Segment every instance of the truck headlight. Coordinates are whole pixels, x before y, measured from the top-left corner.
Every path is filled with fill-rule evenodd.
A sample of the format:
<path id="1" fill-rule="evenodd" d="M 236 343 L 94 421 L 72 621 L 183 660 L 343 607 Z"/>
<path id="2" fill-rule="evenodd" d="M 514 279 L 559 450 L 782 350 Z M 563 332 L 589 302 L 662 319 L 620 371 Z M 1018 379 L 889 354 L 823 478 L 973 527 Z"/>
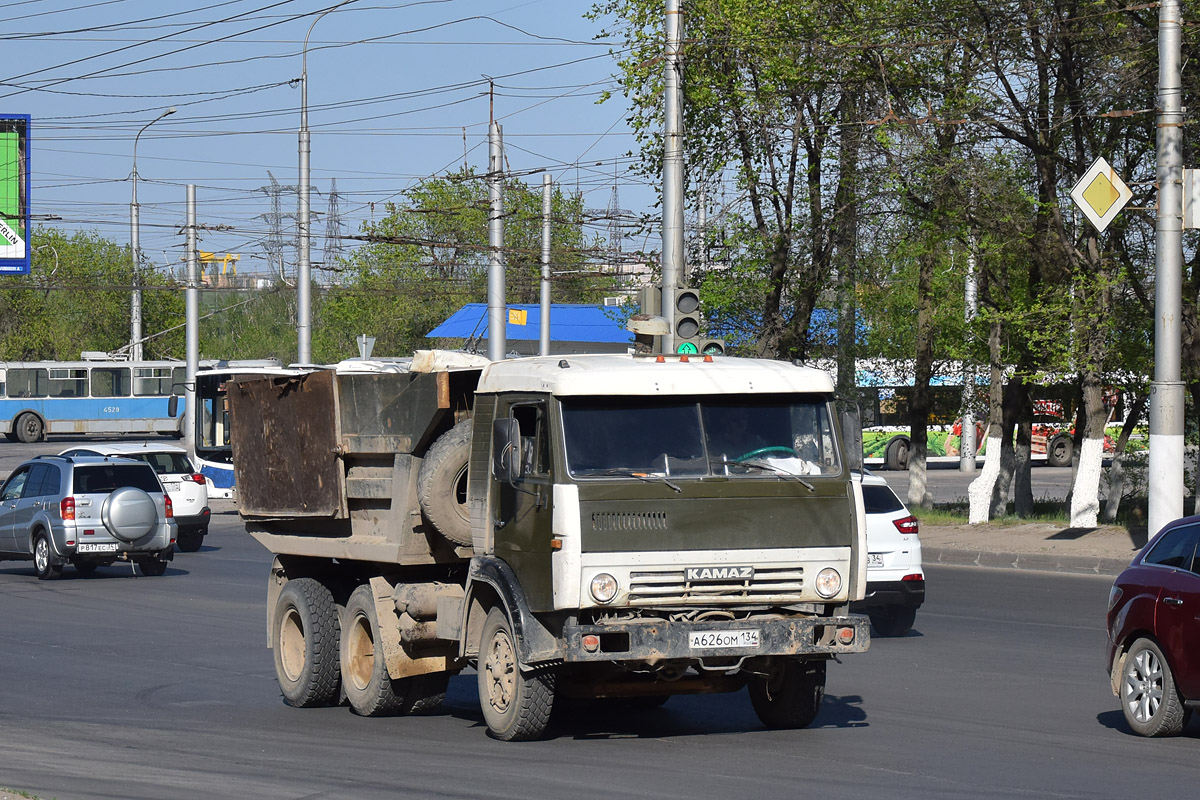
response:
<path id="1" fill-rule="evenodd" d="M 593 598 L 599 603 L 606 604 L 612 601 L 616 595 L 618 588 L 618 583 L 615 577 L 607 573 L 600 573 L 592 578 L 590 585 L 590 591 Z"/>
<path id="2" fill-rule="evenodd" d="M 826 567 L 818 572 L 815 582 L 815 588 L 818 594 L 824 598 L 830 598 L 838 594 L 842 585 L 842 579 L 840 573 L 835 569 L 831 567 Z"/>

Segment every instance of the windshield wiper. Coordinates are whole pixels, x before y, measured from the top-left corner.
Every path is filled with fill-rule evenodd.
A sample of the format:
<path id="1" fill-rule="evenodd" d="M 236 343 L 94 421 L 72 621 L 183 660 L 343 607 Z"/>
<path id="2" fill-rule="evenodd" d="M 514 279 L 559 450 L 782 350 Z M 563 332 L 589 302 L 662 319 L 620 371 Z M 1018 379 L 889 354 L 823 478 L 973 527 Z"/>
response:
<path id="1" fill-rule="evenodd" d="M 798 475 L 772 464 L 748 460 L 721 459 L 718 463 L 726 465 L 734 465 L 764 470 L 768 470 L 782 477 L 794 479 L 811 492 L 815 492 L 815 486 Z"/>
<path id="2" fill-rule="evenodd" d="M 627 477 L 636 478 L 645 482 L 661 482 L 678 493 L 682 492 L 682 488 L 664 476 L 652 473 L 638 472 L 626 469 L 612 468 L 608 469 L 587 472 L 587 476 L 591 477 L 600 476 Z"/>

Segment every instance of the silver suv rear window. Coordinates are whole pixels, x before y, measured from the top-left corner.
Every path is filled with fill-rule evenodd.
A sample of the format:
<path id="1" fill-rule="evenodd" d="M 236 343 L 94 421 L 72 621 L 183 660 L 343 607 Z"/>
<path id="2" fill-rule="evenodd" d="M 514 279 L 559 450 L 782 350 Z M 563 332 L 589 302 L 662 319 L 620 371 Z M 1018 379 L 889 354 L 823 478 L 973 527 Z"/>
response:
<path id="1" fill-rule="evenodd" d="M 73 493 L 78 494 L 108 493 L 120 487 L 131 486 L 147 492 L 162 492 L 161 486 L 154 471 L 148 465 L 136 464 L 103 464 L 95 465 L 77 466 L 74 471 L 73 482 Z"/>

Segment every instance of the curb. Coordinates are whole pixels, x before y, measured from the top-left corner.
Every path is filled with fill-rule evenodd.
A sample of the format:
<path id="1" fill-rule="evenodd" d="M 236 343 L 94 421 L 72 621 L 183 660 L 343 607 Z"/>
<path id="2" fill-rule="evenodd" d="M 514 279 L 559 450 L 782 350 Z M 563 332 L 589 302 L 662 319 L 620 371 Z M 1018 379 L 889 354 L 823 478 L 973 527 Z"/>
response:
<path id="1" fill-rule="evenodd" d="M 1127 559 L 1047 554 L 1022 554 L 1018 553 L 957 549 L 922 546 L 922 560 L 924 565 L 933 564 L 953 566 L 975 566 L 979 567 L 1105 576 L 1115 578 L 1128 566 L 1134 554 Z"/>

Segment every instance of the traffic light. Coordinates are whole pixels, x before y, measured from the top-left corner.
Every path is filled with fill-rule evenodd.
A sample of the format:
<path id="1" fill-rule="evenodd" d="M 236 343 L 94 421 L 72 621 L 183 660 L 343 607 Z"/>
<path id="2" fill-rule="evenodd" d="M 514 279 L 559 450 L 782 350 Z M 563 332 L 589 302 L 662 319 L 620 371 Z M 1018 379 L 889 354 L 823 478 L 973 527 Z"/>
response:
<path id="1" fill-rule="evenodd" d="M 675 349 L 678 354 L 699 354 L 701 342 L 700 335 L 701 324 L 699 295 L 696 289 L 689 287 L 680 287 L 675 290 L 674 305 L 674 319 Z"/>
<path id="2" fill-rule="evenodd" d="M 699 343 L 699 350 L 701 355 L 721 356 L 725 354 L 725 343 L 723 339 L 715 338 L 702 338 Z"/>
<path id="3" fill-rule="evenodd" d="M 661 296 L 662 292 L 661 287 L 654 285 L 650 285 L 642 288 L 639 292 L 639 297 L 640 313 L 647 316 L 660 316 L 662 312 Z"/>

